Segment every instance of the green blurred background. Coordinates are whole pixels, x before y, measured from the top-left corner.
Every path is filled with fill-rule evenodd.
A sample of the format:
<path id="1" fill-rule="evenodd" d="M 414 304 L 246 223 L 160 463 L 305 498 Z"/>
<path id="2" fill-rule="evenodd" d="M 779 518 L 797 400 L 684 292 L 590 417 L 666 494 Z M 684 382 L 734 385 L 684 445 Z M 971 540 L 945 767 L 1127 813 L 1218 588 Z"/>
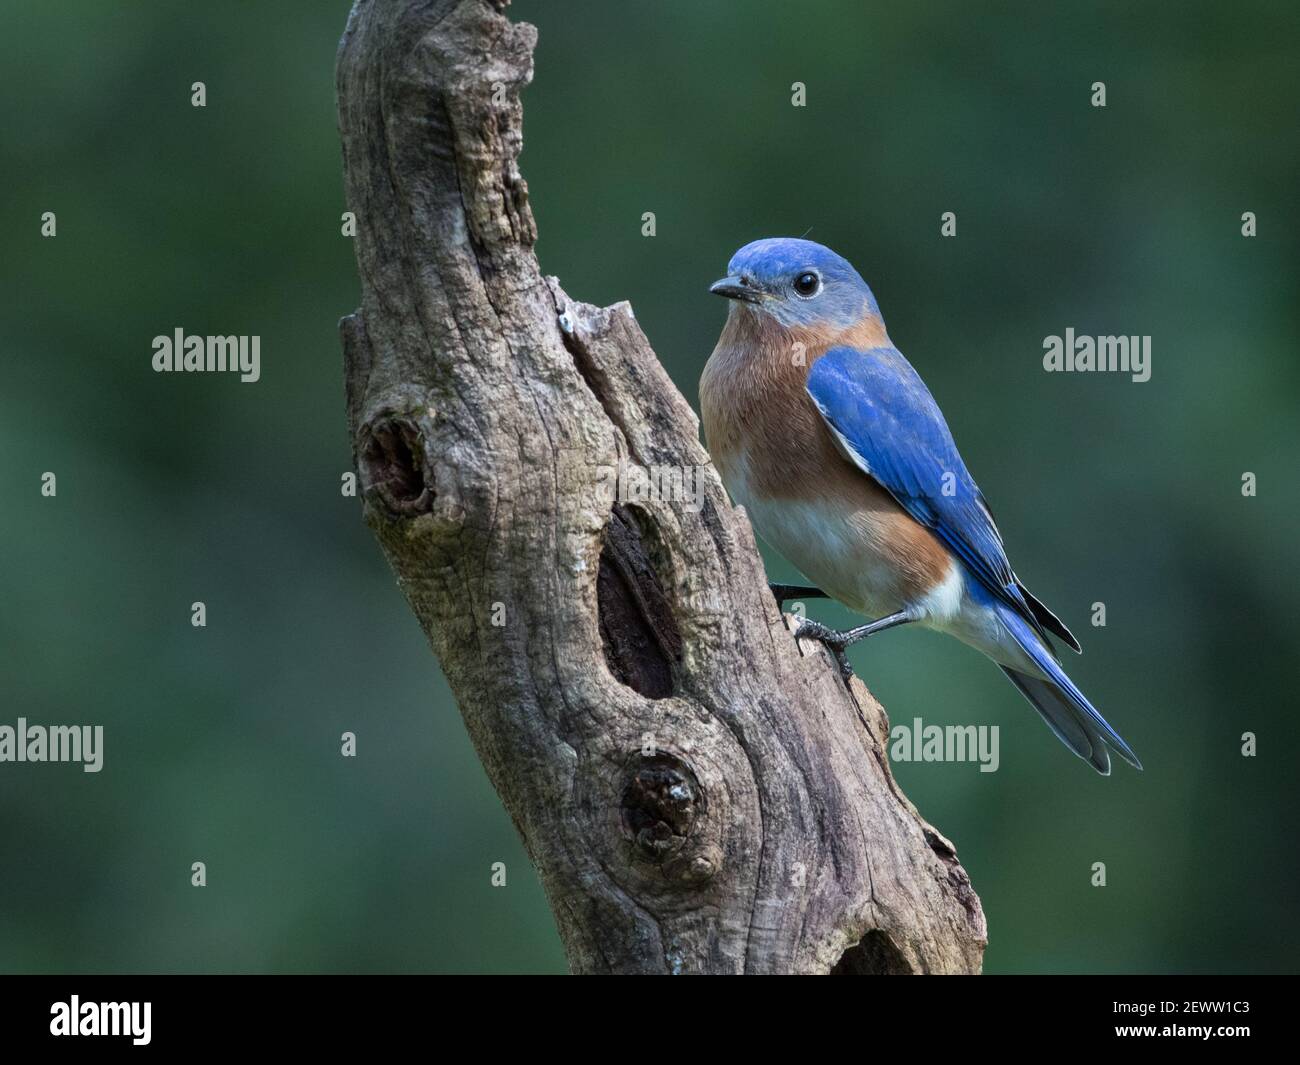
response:
<path id="1" fill-rule="evenodd" d="M 1294 3 L 1056 5 L 520 2 L 512 15 L 540 26 L 535 83 L 526 91 L 524 168 L 540 230 L 539 258 L 573 296 L 600 304 L 626 299 L 689 400 L 726 310 L 707 290 L 737 246 L 759 236 L 809 234 L 851 258 L 874 288 L 894 339 L 927 379 L 997 514 L 1019 572 L 1085 641 L 1071 673 L 1146 762 L 1103 780 L 1059 745 L 996 669 L 962 644 L 897 630 L 854 651 L 855 665 L 895 720 L 1002 725 L 1000 771 L 948 764 L 897 766 L 906 793 L 957 846 L 989 917 L 988 972 L 1295 970 L 1295 903 L 1296 615 L 1297 302 L 1295 292 L 1300 44 Z M 332 66 L 348 3 L 7 2 L 1 12 L 5 265 L 0 305 L 4 565 L 0 565 L 0 722 L 104 724 L 105 769 L 0 764 L 0 971 L 563 971 L 561 948 L 536 878 L 473 753 L 439 670 L 340 477 L 349 466 L 336 321 L 359 302 L 352 243 L 338 232 L 342 198 Z M 174 329 L 262 335 L 262 381 L 152 373 L 150 338 Z M 1042 373 L 1042 339 L 1072 326 L 1080 333 L 1153 335 L 1153 379 Z M 339 757 L 342 731 L 358 733 L 359 758 Z M 190 887 L 192 861 L 207 862 L 209 887 Z M 957 213 L 957 239 L 940 238 L 941 212 Z M 192 601 L 207 602 L 208 628 L 190 627 Z M 41 472 L 58 473 L 58 497 L 40 496 Z M 1258 758 L 1238 753 L 1245 730 L 1259 734 Z M 45 210 L 57 212 L 58 238 L 38 234 Z M 1241 472 L 1258 474 L 1258 497 L 1241 497 Z M 202 80 L 209 106 L 190 107 L 190 83 Z M 1089 626 L 1092 602 L 1107 604 L 1107 627 Z M 1108 887 L 1089 886 L 1094 861 L 1106 862 Z M 1258 237 L 1239 234 L 1245 210 L 1258 214 Z M 640 236 L 642 212 L 657 213 L 657 237 Z M 1107 83 L 1108 107 L 1088 104 L 1096 80 Z M 807 107 L 790 106 L 793 81 L 807 83 Z M 507 887 L 489 884 L 495 861 L 507 863 Z M 773 577 L 796 576 L 769 554 Z"/>

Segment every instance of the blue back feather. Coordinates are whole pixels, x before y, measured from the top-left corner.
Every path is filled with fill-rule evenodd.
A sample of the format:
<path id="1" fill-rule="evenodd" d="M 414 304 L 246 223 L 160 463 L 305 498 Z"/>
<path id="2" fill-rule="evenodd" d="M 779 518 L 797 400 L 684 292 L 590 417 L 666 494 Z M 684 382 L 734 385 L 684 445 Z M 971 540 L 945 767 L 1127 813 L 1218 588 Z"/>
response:
<path id="1" fill-rule="evenodd" d="M 963 562 L 990 592 L 1017 611 L 1041 635 L 1041 628 L 1020 591 L 998 531 L 980 491 L 963 462 L 939 407 L 915 370 L 895 348 L 876 348 L 866 352 L 839 346 L 828 351 L 809 371 L 807 390 L 851 460 L 881 484 L 914 519 L 934 532 Z"/>

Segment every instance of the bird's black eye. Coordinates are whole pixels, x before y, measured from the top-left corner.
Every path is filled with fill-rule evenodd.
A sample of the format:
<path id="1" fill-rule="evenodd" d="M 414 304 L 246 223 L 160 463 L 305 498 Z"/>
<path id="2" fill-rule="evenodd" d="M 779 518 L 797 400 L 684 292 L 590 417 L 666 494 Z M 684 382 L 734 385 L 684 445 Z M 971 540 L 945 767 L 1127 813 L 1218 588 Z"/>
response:
<path id="1" fill-rule="evenodd" d="M 816 294 L 820 286 L 820 280 L 815 272 L 807 271 L 797 276 L 794 282 L 794 289 L 797 294 L 806 298 Z"/>

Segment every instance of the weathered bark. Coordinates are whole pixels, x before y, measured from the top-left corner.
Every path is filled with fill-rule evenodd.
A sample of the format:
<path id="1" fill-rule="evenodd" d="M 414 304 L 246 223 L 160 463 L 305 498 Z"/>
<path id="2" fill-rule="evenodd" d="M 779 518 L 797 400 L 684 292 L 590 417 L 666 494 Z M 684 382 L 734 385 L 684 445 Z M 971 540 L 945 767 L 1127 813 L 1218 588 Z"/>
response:
<path id="1" fill-rule="evenodd" d="M 656 359 L 626 303 L 601 310 L 575 301 L 539 272 L 526 186 L 516 166 L 521 142 L 520 89 L 531 80 L 535 28 L 510 22 L 490 0 L 359 0 L 350 17 L 338 57 L 339 116 L 349 208 L 356 213 L 362 307 L 342 322 L 349 422 L 369 521 L 452 686 L 476 749 L 537 867 L 575 972 L 977 972 L 986 936 L 981 906 L 951 846 L 901 794 L 889 770 L 885 713 L 860 683 L 847 692 L 824 650 L 798 646 L 769 594 L 748 520 L 730 504 L 699 440 L 696 417 Z M 702 472 L 702 507 L 670 499 L 612 500 L 607 487 L 620 462 Z"/>

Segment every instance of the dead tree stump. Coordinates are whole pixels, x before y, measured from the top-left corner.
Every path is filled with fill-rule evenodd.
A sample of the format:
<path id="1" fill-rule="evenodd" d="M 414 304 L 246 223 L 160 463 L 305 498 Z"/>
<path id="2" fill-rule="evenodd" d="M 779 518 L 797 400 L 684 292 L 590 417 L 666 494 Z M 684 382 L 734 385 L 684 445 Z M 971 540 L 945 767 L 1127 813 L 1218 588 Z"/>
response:
<path id="1" fill-rule="evenodd" d="M 977 973 L 986 937 L 981 906 L 952 847 L 901 794 L 889 770 L 885 712 L 858 681 L 847 692 L 825 651 L 798 647 L 769 593 L 748 520 L 729 502 L 700 442 L 696 417 L 657 360 L 626 302 L 602 310 L 573 300 L 539 270 L 526 185 L 516 165 L 523 133 L 519 92 L 531 80 L 535 28 L 511 22 L 491 0 L 357 0 L 341 42 L 336 72 L 347 203 L 356 216 L 361 308 L 342 322 L 349 424 L 367 517 L 451 684 L 478 755 L 521 834 L 546 890 L 573 971 L 632 973 Z M 628 502 L 609 491 L 615 471 L 630 466 L 702 476 L 701 506 L 657 497 Z"/>

